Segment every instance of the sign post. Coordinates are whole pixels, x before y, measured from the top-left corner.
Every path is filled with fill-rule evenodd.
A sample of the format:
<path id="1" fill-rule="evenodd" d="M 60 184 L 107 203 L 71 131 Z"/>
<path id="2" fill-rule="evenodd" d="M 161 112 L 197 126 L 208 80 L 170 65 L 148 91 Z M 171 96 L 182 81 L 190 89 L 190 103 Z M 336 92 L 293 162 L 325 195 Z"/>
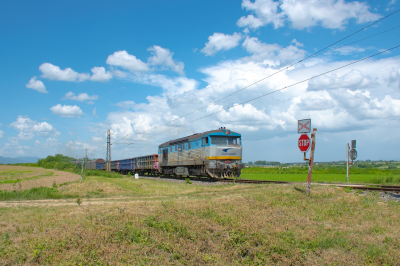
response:
<path id="1" fill-rule="evenodd" d="M 312 142 L 311 147 L 311 149 L 309 163 L 309 168 L 307 182 L 307 187 L 306 192 L 309 196 L 310 192 L 311 183 L 312 175 L 313 163 L 314 159 L 315 143 L 315 139 L 317 131 L 317 130 L 315 127 L 312 134 L 311 135 Z"/>
<path id="2" fill-rule="evenodd" d="M 353 162 L 357 157 L 356 142 L 356 140 L 352 140 L 351 143 L 351 150 L 349 145 L 347 142 L 347 183 L 349 183 L 349 165 L 354 163 Z M 352 162 L 350 162 L 349 163 L 350 158 Z"/>
<path id="3" fill-rule="evenodd" d="M 304 160 L 308 160 L 309 162 L 309 168 L 307 180 L 307 187 L 306 192 L 309 196 L 310 190 L 312 177 L 312 173 L 314 157 L 315 146 L 317 129 L 315 128 L 314 127 L 313 132 L 311 135 L 311 145 L 310 144 L 310 139 L 307 134 L 311 132 L 311 119 L 305 119 L 301 120 L 298 120 L 298 134 L 302 134 L 299 139 L 298 142 L 298 146 L 301 152 L 304 152 Z M 311 159 L 306 159 L 306 152 L 310 149 L 310 145 L 311 147 L 310 158 Z"/>

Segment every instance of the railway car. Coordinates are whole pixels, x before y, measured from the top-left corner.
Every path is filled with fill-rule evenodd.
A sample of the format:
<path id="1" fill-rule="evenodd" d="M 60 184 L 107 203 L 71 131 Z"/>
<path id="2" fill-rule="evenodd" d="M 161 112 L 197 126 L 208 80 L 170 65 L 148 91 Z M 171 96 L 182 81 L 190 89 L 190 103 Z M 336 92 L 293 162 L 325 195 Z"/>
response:
<path id="1" fill-rule="evenodd" d="M 150 175 L 159 174 L 159 167 L 158 159 L 159 155 L 158 154 L 154 154 L 152 155 L 144 156 L 133 158 L 134 162 L 134 168 L 133 172 L 138 174 L 141 175 L 146 174 Z"/>
<path id="2" fill-rule="evenodd" d="M 92 169 L 100 169 L 96 167 L 98 166 L 97 165 L 106 162 L 102 159 L 98 159 L 90 161 L 87 162 L 85 167 L 87 170 Z"/>
<path id="3" fill-rule="evenodd" d="M 116 161 L 111 161 L 111 166 L 110 166 L 112 171 L 120 172 L 119 171 L 119 160 L 114 160 Z"/>
<path id="4" fill-rule="evenodd" d="M 129 173 L 127 172 L 133 173 L 134 169 L 134 158 L 131 158 L 127 159 L 119 160 L 119 172 L 124 173 L 124 174 Z"/>
<path id="5" fill-rule="evenodd" d="M 158 155 L 159 161 L 159 172 L 164 175 L 195 176 L 205 176 L 209 178 L 216 178 L 239 177 L 244 166 L 242 163 L 242 153 L 241 134 L 229 130 L 224 128 L 195 134 L 167 142 L 159 145 Z"/>

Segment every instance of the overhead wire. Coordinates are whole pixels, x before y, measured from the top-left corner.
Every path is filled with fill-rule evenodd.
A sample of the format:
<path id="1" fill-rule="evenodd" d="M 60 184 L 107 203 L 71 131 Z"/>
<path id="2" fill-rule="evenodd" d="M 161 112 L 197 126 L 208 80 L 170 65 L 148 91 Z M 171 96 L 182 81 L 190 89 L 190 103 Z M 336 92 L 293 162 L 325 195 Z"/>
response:
<path id="1" fill-rule="evenodd" d="M 149 138 L 156 136 L 169 131 L 176 128 L 181 127 L 200 120 L 230 109 L 253 101 L 258 99 L 269 95 L 283 90 L 300 84 L 313 79 L 327 74 L 346 67 L 357 63 L 368 59 L 379 55 L 390 51 L 400 47 L 400 45 L 397 45 L 397 46 L 384 50 L 380 52 L 363 58 L 344 65 L 333 69 L 322 73 L 292 84 L 273 91 L 272 91 L 242 102 L 237 105 L 230 107 L 224 108 L 218 111 L 212 113 L 179 125 L 175 126 L 174 127 L 158 133 L 156 134 L 150 135 Z"/>
<path id="2" fill-rule="evenodd" d="M 387 18 L 400 11 L 399 9 L 385 16 L 362 28 L 341 39 L 310 55 L 303 59 L 298 61 L 275 72 L 234 92 L 195 110 L 184 115 L 169 121 L 163 124 L 137 134 L 142 134 L 151 130 L 154 130 L 161 127 L 192 114 L 204 109 L 231 96 L 240 92 L 273 76 L 294 66 L 304 61 L 314 57 L 318 55 L 326 53 L 332 51 L 337 50 L 350 45 L 376 36 L 390 31 L 400 27 L 398 26 L 393 28 L 365 38 L 356 41 L 342 46 L 337 48 L 332 49 L 323 53 L 320 53 L 335 45 L 368 28 Z M 133 133 L 130 133 L 113 142 L 112 144 L 115 144 L 131 135 Z M 196 119 L 188 123 L 191 123 L 200 119 Z M 90 152 L 92 153 L 98 150 L 99 148 Z M 157 134 L 158 135 L 167 131 L 163 131 Z M 200 118 L 201 119 L 209 116 L 210 115 Z M 369 57 L 362 59 L 363 61 Z M 382 53 L 379 53 L 372 56 L 374 56 Z M 280 89 L 276 91 L 283 90 Z M 210 114 L 212 115 L 216 113 Z M 182 125 L 186 125 L 186 123 Z"/>
<path id="3" fill-rule="evenodd" d="M 277 71 L 268 76 L 265 77 L 242 88 L 232 93 L 210 103 L 204 106 L 186 114 L 177 118 L 171 120 L 163 124 L 147 130 L 141 132 L 138 134 L 142 134 L 151 130 L 153 130 L 166 125 L 180 119 L 197 112 L 206 108 L 231 96 L 240 92 L 273 76 L 290 68 L 306 60 L 314 57 L 321 54 L 340 49 L 344 47 L 358 42 L 387 32 L 395 29 L 400 27 L 400 25 L 396 27 L 380 33 L 362 39 L 342 46 L 328 51 L 323 53 L 320 53 L 323 51 L 360 32 L 370 27 L 383 20 L 400 11 L 400 9 L 395 11 L 380 19 L 379 19 L 372 23 L 364 27 L 341 39 L 310 55 L 303 59 L 296 62 Z M 123 137 L 122 137 L 114 142 L 115 143 L 131 135 L 129 134 Z"/>
<path id="4" fill-rule="evenodd" d="M 224 108 L 220 110 L 215 112 L 190 121 L 180 125 L 174 126 L 175 127 L 169 129 L 150 136 L 148 137 L 150 138 L 166 132 L 171 130 L 194 122 L 211 116 L 221 112 L 251 102 L 255 100 L 266 96 L 288 88 L 292 87 L 310 80 L 324 75 L 335 71 L 368 59 L 376 56 L 390 51 L 400 47 L 400 45 L 396 45 L 398 46 L 393 47 L 372 55 L 363 58 L 344 65 L 325 72 L 311 77 L 303 80 L 270 92 L 261 95 L 248 100 L 242 102 L 237 105 L 230 107 Z"/>

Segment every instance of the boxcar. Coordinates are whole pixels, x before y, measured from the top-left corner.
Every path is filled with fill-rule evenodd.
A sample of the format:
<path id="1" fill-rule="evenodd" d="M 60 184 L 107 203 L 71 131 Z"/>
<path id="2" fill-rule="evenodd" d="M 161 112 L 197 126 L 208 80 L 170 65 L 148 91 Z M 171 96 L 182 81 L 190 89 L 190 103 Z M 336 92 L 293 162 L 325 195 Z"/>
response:
<path id="1" fill-rule="evenodd" d="M 98 159 L 90 161 L 87 162 L 85 167 L 87 170 L 92 169 L 98 169 L 97 166 L 97 164 L 100 164 L 106 162 L 102 159 Z"/>

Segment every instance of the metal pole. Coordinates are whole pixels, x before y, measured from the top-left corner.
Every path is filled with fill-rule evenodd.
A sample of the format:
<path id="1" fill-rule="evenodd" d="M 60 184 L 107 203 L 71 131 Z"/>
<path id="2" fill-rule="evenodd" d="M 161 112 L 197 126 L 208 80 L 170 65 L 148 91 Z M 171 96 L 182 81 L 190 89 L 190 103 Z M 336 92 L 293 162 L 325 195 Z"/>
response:
<path id="1" fill-rule="evenodd" d="M 316 138 L 317 129 L 315 127 L 312 134 L 311 135 L 312 142 L 311 147 L 311 149 L 309 163 L 309 169 L 308 173 L 307 186 L 306 192 L 309 196 L 310 192 L 311 183 L 312 175 L 312 171 L 314 158 L 314 154 Z"/>
<path id="2" fill-rule="evenodd" d="M 347 143 L 346 151 L 347 153 L 347 183 L 349 183 L 349 149 L 350 151 L 349 143 Z"/>
<path id="3" fill-rule="evenodd" d="M 106 171 L 110 172 L 111 170 L 111 164 L 110 166 L 111 162 L 111 138 L 110 129 L 108 129 L 107 138 L 107 152 L 106 167 Z"/>
<path id="4" fill-rule="evenodd" d="M 82 183 L 83 170 L 84 160 L 82 160 L 82 164 L 81 175 L 81 181 Z"/>

